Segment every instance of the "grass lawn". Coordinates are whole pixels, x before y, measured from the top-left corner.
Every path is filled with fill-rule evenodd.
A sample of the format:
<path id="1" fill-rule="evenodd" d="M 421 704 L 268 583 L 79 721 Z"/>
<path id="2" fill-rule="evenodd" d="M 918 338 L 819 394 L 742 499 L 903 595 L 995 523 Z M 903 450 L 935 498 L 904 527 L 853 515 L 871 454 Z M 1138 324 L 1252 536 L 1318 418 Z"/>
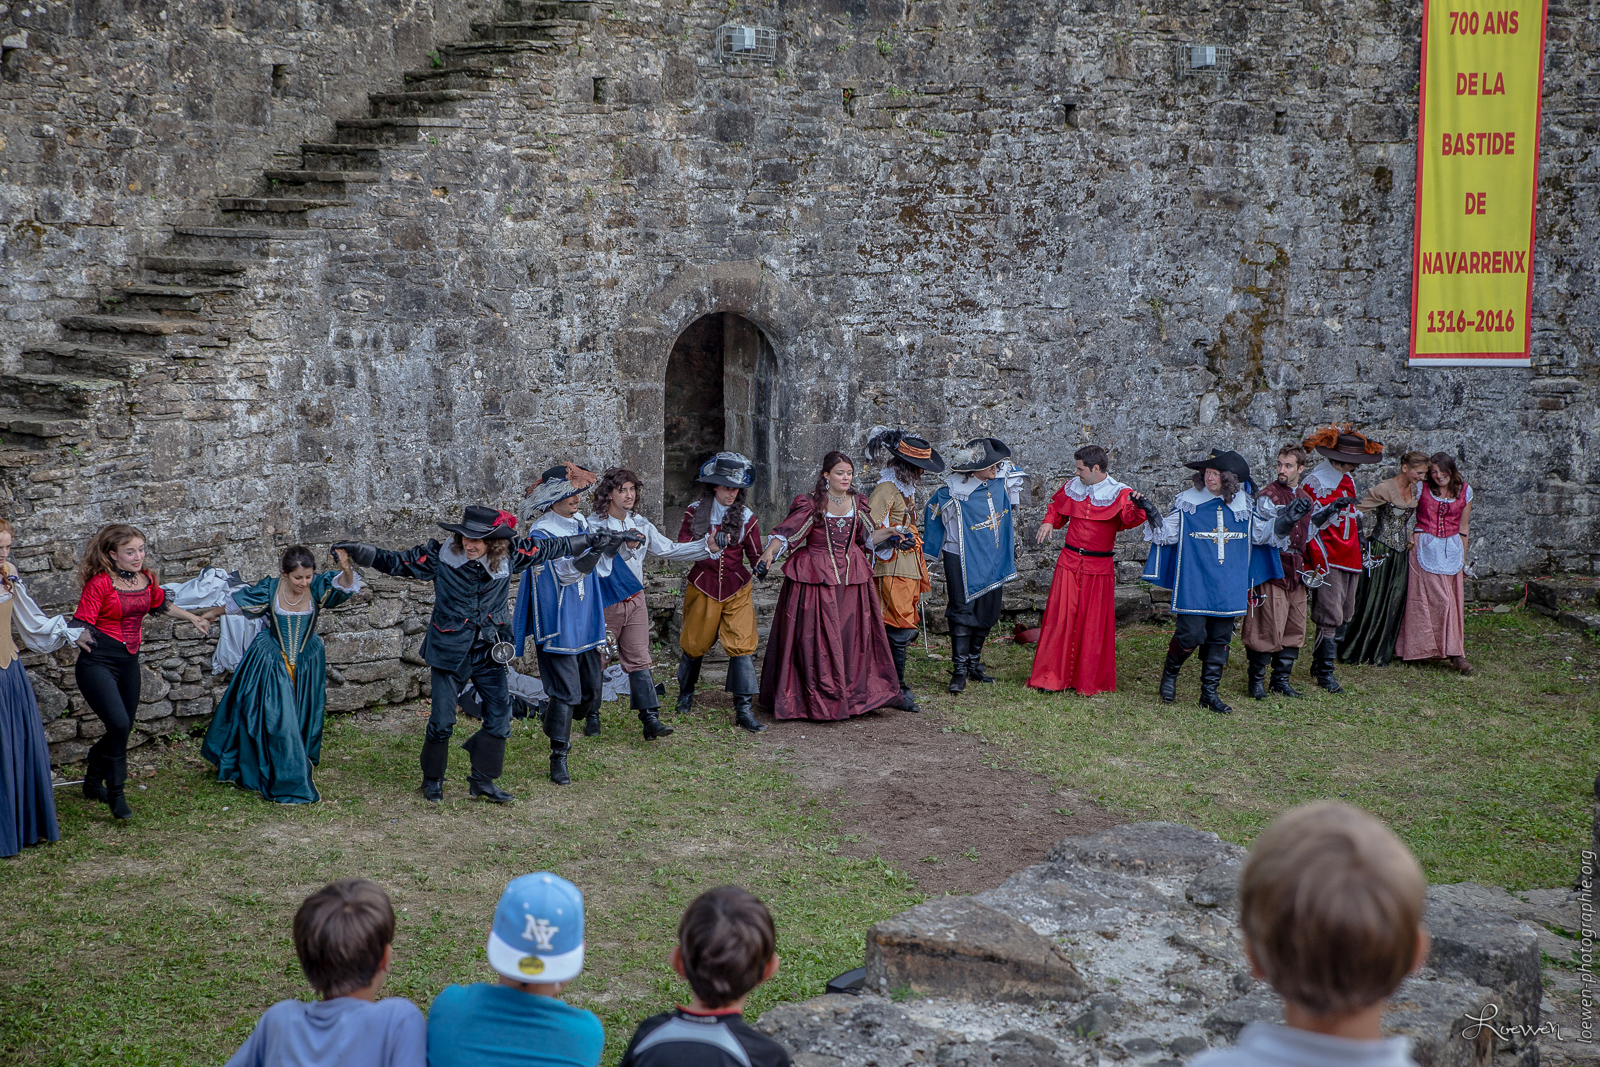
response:
<path id="1" fill-rule="evenodd" d="M 1025 690 L 1033 648 L 991 641 L 984 656 L 1005 684 L 970 686 L 962 697 L 938 701 L 963 729 L 980 735 L 1006 757 L 1135 820 L 1160 819 L 1194 824 L 1245 846 L 1283 808 L 1314 799 L 1343 798 L 1386 819 L 1416 852 L 1432 882 L 1472 880 L 1514 888 L 1570 885 L 1590 836 L 1600 723 L 1600 645 L 1537 615 L 1520 610 L 1505 614 L 1473 611 L 1467 618 L 1467 649 L 1477 671 L 1469 677 L 1438 667 L 1339 665 L 1336 674 L 1347 691 L 1335 697 L 1315 688 L 1308 677 L 1309 650 L 1301 656 L 1292 682 L 1307 698 L 1246 698 L 1244 650 L 1237 641 L 1220 692 L 1235 714 L 1223 716 L 1197 706 L 1199 662 L 1185 664 L 1177 703 L 1163 706 L 1154 694 L 1171 632 L 1147 626 L 1119 632 L 1119 691 L 1085 698 Z M 949 666 L 918 658 L 924 688 L 935 686 Z"/>
<path id="2" fill-rule="evenodd" d="M 445 983 L 490 979 L 483 948 L 493 904 L 508 877 L 545 868 L 572 878 L 587 894 L 589 966 L 567 997 L 605 1020 L 608 1064 L 615 1063 L 636 1022 L 686 994 L 664 964 L 681 908 L 703 887 L 737 881 L 765 897 L 777 917 L 784 964 L 779 979 L 759 992 L 751 1010 L 818 993 L 825 979 L 859 963 L 865 927 L 919 899 L 906 873 L 841 854 L 829 798 L 812 797 L 717 711 L 683 720 L 671 740 L 647 745 L 620 704 L 609 704 L 601 739 L 575 739 L 574 786 L 560 791 L 542 782 L 547 747 L 531 725 L 516 723 L 504 784 L 524 799 L 504 809 L 465 801 L 465 754 L 453 755 L 449 804 L 434 808 L 415 792 L 421 719 L 414 708 L 330 720 L 319 778 L 324 804 L 278 807 L 211 781 L 191 741 L 165 751 L 131 798 L 139 817 L 123 826 L 70 790 L 59 791 L 62 841 L 0 865 L 0 1064 L 220 1064 L 272 1001 L 308 994 L 293 954 L 289 919 L 305 894 L 335 877 L 360 873 L 384 884 L 400 910 L 395 969 L 386 990 L 425 1005 Z M 974 685 L 959 699 L 943 695 L 944 661 L 913 657 L 914 677 L 932 713 L 990 743 L 994 767 L 1022 765 L 1131 819 L 1183 820 L 1245 844 L 1277 811 L 1303 800 L 1340 795 L 1387 818 L 1417 851 L 1434 881 L 1471 879 L 1514 887 L 1565 885 L 1589 832 L 1600 647 L 1523 612 L 1469 617 L 1469 650 L 1480 671 L 1467 679 L 1437 669 L 1341 667 L 1348 695 L 1256 702 L 1244 698 L 1241 654 L 1222 684 L 1237 713 L 1223 717 L 1196 707 L 1197 664 L 1186 666 L 1177 705 L 1161 706 L 1153 692 L 1168 634 L 1151 627 L 1120 634 L 1121 692 L 1088 698 L 1039 694 L 1022 688 L 1033 650 L 991 641 L 985 657 L 1009 685 Z"/>

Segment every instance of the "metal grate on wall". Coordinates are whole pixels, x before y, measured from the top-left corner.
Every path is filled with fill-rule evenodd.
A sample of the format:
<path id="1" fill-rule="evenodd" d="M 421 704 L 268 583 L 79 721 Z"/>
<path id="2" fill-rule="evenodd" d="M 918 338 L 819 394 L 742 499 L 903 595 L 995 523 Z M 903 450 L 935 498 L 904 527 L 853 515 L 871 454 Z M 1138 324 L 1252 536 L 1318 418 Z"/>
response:
<path id="1" fill-rule="evenodd" d="M 1179 79 L 1187 77 L 1211 77 L 1220 81 L 1226 77 L 1232 66 L 1232 49 L 1225 46 L 1190 44 L 1178 44 L 1176 48 L 1176 74 Z"/>
<path id="2" fill-rule="evenodd" d="M 720 26 L 716 32 L 718 59 L 725 63 L 754 63 L 768 65 L 775 63 L 777 35 L 774 30 L 764 27 L 731 23 Z"/>

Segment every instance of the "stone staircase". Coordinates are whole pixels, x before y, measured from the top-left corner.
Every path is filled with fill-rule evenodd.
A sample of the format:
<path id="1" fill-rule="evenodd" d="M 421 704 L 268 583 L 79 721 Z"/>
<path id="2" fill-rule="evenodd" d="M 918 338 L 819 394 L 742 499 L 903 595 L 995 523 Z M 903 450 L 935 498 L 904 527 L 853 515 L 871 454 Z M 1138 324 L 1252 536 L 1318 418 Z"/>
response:
<path id="1" fill-rule="evenodd" d="M 323 222 L 351 208 L 364 189 L 384 180 L 386 164 L 401 153 L 425 151 L 444 133 L 465 126 L 460 113 L 514 80 L 530 56 L 557 55 L 584 36 L 609 6 L 587 0 L 507 0 L 497 21 L 473 24 L 473 39 L 441 46 L 430 54 L 428 68 L 405 73 L 400 91 L 369 93 L 370 116 L 337 120 L 330 140 L 303 143 L 299 169 L 269 169 L 243 194 L 216 196 L 210 209 L 184 213 L 174 220 L 169 241 L 159 254 L 141 257 L 129 284 L 102 295 L 99 306 L 60 320 L 59 338 L 24 347 L 20 372 L 0 375 L 0 468 L 22 469 L 37 484 L 42 467 L 65 466 L 92 443 L 98 455 L 134 470 L 150 461 L 131 440 L 134 419 L 178 418 L 183 396 L 205 381 L 216 380 L 220 357 L 239 363 L 239 345 L 264 294 L 293 300 L 278 281 L 292 275 L 292 261 L 327 244 Z"/>

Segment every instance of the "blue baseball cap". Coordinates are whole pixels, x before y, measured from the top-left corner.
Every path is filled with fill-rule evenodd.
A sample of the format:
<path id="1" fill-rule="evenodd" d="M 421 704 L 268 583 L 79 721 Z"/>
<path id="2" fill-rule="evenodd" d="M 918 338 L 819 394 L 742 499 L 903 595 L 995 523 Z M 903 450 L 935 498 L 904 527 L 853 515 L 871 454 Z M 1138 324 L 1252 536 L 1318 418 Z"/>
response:
<path id="1" fill-rule="evenodd" d="M 584 918 L 582 893 L 571 882 L 546 871 L 517 877 L 508 884 L 497 905 L 487 948 L 489 963 L 499 974 L 518 982 L 560 983 L 573 979 L 583 970 L 584 956 L 583 934 Z"/>

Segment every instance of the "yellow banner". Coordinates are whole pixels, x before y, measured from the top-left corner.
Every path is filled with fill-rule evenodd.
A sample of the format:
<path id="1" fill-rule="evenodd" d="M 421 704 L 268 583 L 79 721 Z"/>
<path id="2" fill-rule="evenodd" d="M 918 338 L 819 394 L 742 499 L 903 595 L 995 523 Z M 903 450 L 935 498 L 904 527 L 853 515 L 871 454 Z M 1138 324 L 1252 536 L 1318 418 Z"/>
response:
<path id="1" fill-rule="evenodd" d="M 1547 0 L 1424 0 L 1423 16 L 1410 360 L 1412 366 L 1529 366 L 1535 200 Z"/>

